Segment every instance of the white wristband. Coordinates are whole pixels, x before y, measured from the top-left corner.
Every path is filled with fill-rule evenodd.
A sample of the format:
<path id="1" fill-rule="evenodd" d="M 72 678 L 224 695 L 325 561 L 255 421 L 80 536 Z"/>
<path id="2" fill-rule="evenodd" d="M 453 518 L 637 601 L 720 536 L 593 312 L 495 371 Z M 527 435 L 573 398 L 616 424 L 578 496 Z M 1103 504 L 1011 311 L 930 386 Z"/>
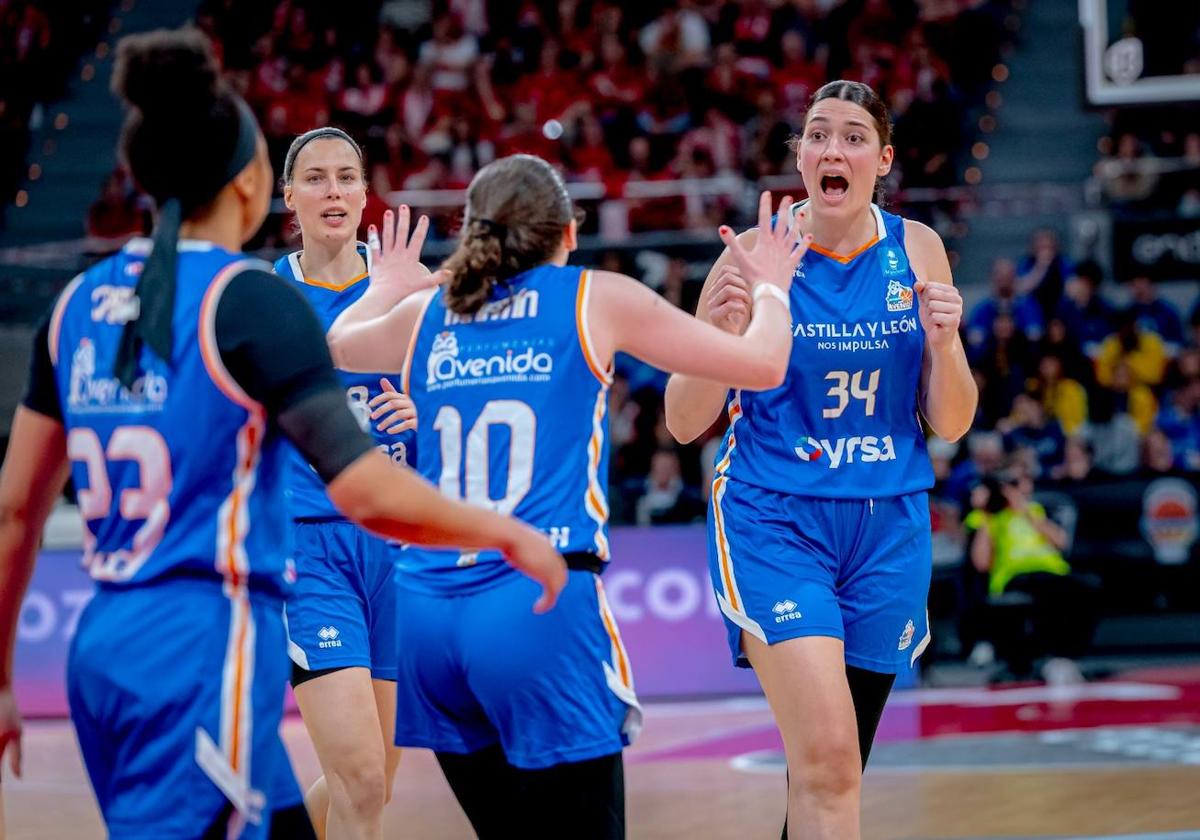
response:
<path id="1" fill-rule="evenodd" d="M 770 283 L 764 282 L 760 282 L 754 289 L 752 295 L 752 300 L 756 303 L 761 297 L 768 296 L 778 300 L 790 312 L 790 303 L 789 296 L 779 287 Z"/>

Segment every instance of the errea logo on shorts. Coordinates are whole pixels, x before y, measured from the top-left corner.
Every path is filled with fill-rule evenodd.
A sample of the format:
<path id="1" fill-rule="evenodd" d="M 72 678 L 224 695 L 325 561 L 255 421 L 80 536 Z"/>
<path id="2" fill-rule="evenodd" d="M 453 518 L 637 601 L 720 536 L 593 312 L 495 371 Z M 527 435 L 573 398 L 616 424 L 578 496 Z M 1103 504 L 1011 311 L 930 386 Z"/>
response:
<path id="1" fill-rule="evenodd" d="M 789 598 L 775 603 L 771 610 L 776 614 L 775 622 L 779 623 L 802 618 L 802 614 L 797 609 L 797 604 Z"/>
<path id="2" fill-rule="evenodd" d="M 336 627 L 332 626 L 322 626 L 317 633 L 320 640 L 318 647 L 322 649 L 337 647 L 341 647 L 342 643 L 339 637 L 340 633 Z"/>

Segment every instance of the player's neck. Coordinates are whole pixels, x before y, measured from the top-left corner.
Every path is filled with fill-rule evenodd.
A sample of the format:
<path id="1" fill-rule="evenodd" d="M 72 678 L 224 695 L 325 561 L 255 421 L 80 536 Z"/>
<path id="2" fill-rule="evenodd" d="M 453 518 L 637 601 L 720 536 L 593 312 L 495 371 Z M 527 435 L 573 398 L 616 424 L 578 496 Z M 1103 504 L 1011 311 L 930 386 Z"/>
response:
<path id="1" fill-rule="evenodd" d="M 357 249 L 357 243 L 353 240 L 337 244 L 305 241 L 300 261 L 305 278 L 330 283 L 341 283 L 362 273 L 365 269 L 365 263 Z"/>
<path id="2" fill-rule="evenodd" d="M 851 254 L 871 242 L 878 234 L 874 213 L 869 206 L 852 216 L 830 215 L 814 212 L 810 209 L 808 215 L 812 217 L 807 230 L 813 234 L 815 244 L 825 250 L 842 255 Z M 811 208 L 811 202 L 807 207 Z"/>
<path id="3" fill-rule="evenodd" d="M 210 242 L 230 252 L 239 252 L 243 246 L 242 214 L 217 204 L 212 211 L 199 218 L 183 220 L 179 229 L 179 238 L 205 241 Z"/>

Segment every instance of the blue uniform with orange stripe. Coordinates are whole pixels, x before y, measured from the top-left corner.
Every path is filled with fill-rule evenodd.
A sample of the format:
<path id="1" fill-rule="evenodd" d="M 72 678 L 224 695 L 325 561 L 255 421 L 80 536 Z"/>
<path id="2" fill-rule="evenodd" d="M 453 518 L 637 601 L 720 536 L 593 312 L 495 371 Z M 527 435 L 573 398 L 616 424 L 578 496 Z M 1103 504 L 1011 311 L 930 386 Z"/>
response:
<path id="1" fill-rule="evenodd" d="M 847 663 L 870 670 L 894 673 L 913 664 L 929 638 L 925 608 L 931 565 L 930 526 L 926 492 L 934 482 L 917 407 L 925 339 L 914 289 L 916 281 L 905 250 L 904 220 L 872 206 L 877 236 L 852 255 L 841 256 L 812 245 L 796 272 L 790 292 L 794 342 L 786 383 L 776 389 L 759 393 L 733 391 L 728 402 L 730 426 L 717 457 L 710 513 L 710 569 L 736 662 L 745 665 L 740 640 L 745 631 L 769 643 L 816 634 L 844 639 Z"/>
<path id="2" fill-rule="evenodd" d="M 432 294 L 415 329 L 405 372 L 405 385 L 422 414 L 417 434 L 419 471 L 445 494 L 519 518 L 546 533 L 563 553 L 594 556 L 598 565 L 607 562 L 607 391 L 611 376 L 590 348 L 585 317 L 591 273 L 580 268 L 544 265 L 516 276 L 473 316 L 448 311 L 440 288 Z M 514 766 L 533 769 L 617 753 L 635 733 L 640 721 L 630 667 L 597 574 L 574 570 L 555 610 L 537 617 L 530 610 L 538 589 L 493 551 L 466 553 L 408 547 L 398 555 L 399 641 L 397 744 L 465 754 L 499 743 Z"/>
<path id="3" fill-rule="evenodd" d="M 329 500 L 323 481 L 304 458 L 290 446 L 286 469 L 286 496 L 294 523 L 293 542 L 298 578 L 294 595 L 287 607 L 289 654 L 297 666 L 310 671 L 348 667 L 367 667 L 375 679 L 395 679 L 395 592 L 392 584 L 393 546 L 347 521 Z M 277 274 L 289 280 L 305 295 L 326 331 L 345 309 L 358 300 L 369 286 L 370 250 L 359 242 L 359 251 L 369 271 L 336 286 L 305 278 L 297 252 L 282 257 L 273 266 Z M 392 434 L 376 429 L 368 402 L 381 393 L 381 373 L 355 373 L 338 370 L 352 411 L 375 440 L 378 448 L 396 463 L 410 465 L 415 461 L 415 431 Z M 399 386 L 398 374 L 388 374 L 394 386 Z"/>
<path id="4" fill-rule="evenodd" d="M 266 836 L 268 810 L 301 801 L 278 734 L 287 670 L 282 612 L 293 575 L 286 558 L 287 521 L 282 509 L 283 451 L 262 406 L 250 399 L 225 369 L 216 344 L 214 320 L 222 290 L 241 270 L 266 266 L 208 243 L 181 241 L 170 366 L 145 349 L 133 388 L 124 388 L 111 373 L 149 242 L 139 239 L 75 279 L 60 296 L 50 322 L 49 345 L 81 513 L 86 522 L 84 564 L 97 583 L 97 593 L 83 613 L 68 659 L 68 690 L 72 716 L 110 837 L 196 837 L 197 827 L 209 825 L 228 799 L 236 808 L 242 837 Z"/>

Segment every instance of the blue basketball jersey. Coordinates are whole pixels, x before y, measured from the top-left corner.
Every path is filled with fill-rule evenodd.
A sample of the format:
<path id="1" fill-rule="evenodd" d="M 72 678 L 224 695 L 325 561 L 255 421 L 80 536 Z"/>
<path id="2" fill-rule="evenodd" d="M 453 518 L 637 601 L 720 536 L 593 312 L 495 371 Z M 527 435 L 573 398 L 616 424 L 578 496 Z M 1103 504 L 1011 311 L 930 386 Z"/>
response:
<path id="1" fill-rule="evenodd" d="M 67 435 L 67 448 L 82 516 L 86 521 L 84 563 L 93 578 L 111 586 L 134 585 L 172 576 L 223 579 L 230 588 L 283 593 L 294 576 L 287 566 L 287 524 L 282 504 L 283 450 L 262 406 L 247 395 L 224 367 L 216 342 L 215 321 L 218 302 L 229 281 L 246 268 L 269 270 L 269 265 L 205 242 L 180 241 L 170 363 L 143 347 L 139 378 L 127 389 L 112 374 L 122 330 L 136 309 L 135 286 L 149 250 L 149 240 L 139 239 L 71 281 L 55 305 L 48 339 Z"/>
<path id="2" fill-rule="evenodd" d="M 359 242 L 359 251 L 367 265 L 368 272 L 352 278 L 341 284 L 333 285 L 305 278 L 299 262 L 300 251 L 279 258 L 274 267 L 277 274 L 295 283 L 311 304 L 325 330 L 329 329 L 341 312 L 358 300 L 369 286 L 370 254 L 365 245 Z M 348 403 L 363 429 L 371 434 L 380 450 L 390 457 L 395 464 L 415 464 L 415 431 L 394 434 L 379 431 L 370 417 L 369 401 L 382 392 L 380 379 L 387 375 L 396 387 L 400 387 L 399 373 L 355 373 L 337 370 L 346 390 Z M 324 484 L 308 462 L 292 447 L 288 446 L 286 492 L 291 516 L 298 519 L 342 519 L 341 514 L 328 498 Z"/>
<path id="3" fill-rule="evenodd" d="M 860 499 L 896 496 L 930 488 L 934 481 L 918 412 L 918 394 L 925 341 L 914 285 L 916 281 L 906 254 L 903 219 L 872 206 L 878 233 L 868 244 L 846 257 L 812 246 L 797 269 L 790 292 L 794 342 L 786 380 L 781 387 L 765 392 L 733 391 L 727 403 L 730 426 L 717 457 L 717 481 L 731 479 L 785 493 L 824 498 Z"/>
<path id="4" fill-rule="evenodd" d="M 417 435 L 419 472 L 449 496 L 516 517 L 545 532 L 562 552 L 589 552 L 608 560 L 606 479 L 608 469 L 607 396 L 610 374 L 591 348 L 583 315 L 586 310 L 591 273 L 581 268 L 543 265 L 512 278 L 509 290 L 497 290 L 493 300 L 472 317 L 447 310 L 442 289 L 435 290 L 419 320 L 405 370 L 406 387 L 422 413 Z M 456 591 L 488 583 L 511 571 L 497 552 L 468 553 L 410 548 L 400 554 L 401 581 L 406 585 Z"/>

